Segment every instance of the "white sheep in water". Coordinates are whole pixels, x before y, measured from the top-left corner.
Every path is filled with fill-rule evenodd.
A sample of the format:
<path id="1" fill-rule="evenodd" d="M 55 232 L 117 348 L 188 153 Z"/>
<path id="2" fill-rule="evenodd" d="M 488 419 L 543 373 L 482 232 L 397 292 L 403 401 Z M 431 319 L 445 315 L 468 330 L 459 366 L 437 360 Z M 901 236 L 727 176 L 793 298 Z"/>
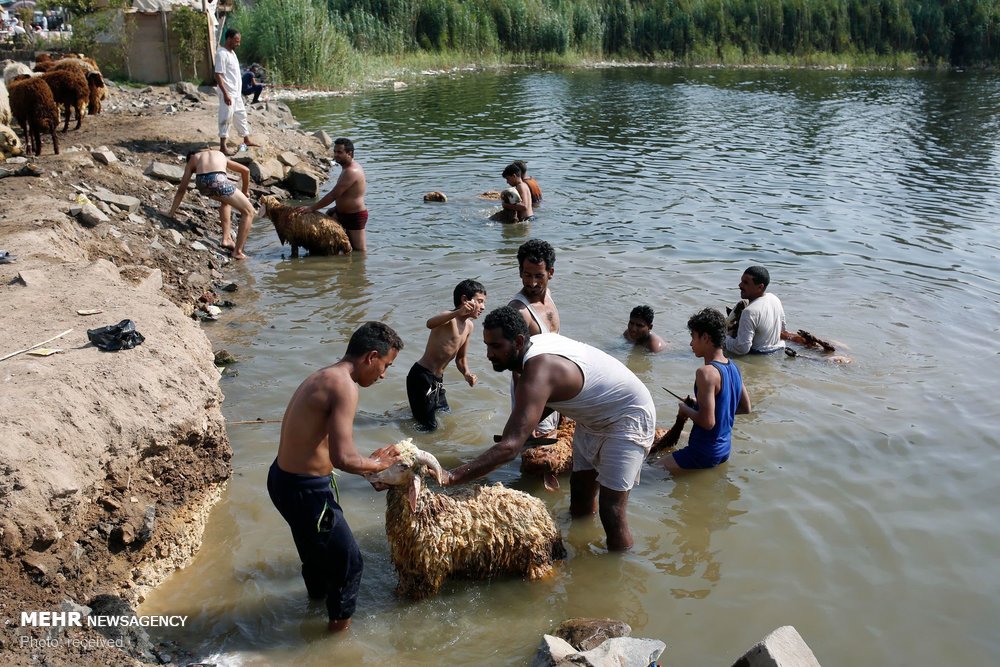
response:
<path id="1" fill-rule="evenodd" d="M 438 480 L 444 472 L 434 456 L 417 448 L 407 439 L 396 445 L 404 459 L 385 470 L 367 477 L 376 487 L 387 486 L 386 531 L 393 563 L 399 575 L 397 594 L 415 599 L 434 595 L 448 576 L 484 579 L 506 574 L 524 575 L 533 581 L 553 572 L 553 561 L 567 557 L 560 533 L 543 502 L 534 496 L 499 485 L 450 488 L 440 492 L 432 492 L 421 484 L 422 476 L 428 472 Z"/>

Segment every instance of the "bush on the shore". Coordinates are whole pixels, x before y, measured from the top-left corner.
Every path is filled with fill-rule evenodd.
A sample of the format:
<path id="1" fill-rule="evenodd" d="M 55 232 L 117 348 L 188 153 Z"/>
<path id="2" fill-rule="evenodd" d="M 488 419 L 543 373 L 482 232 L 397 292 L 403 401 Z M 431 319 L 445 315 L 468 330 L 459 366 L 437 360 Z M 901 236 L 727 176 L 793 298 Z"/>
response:
<path id="1" fill-rule="evenodd" d="M 996 65 L 1000 60 L 1000 0 L 820 0 L 492 0 L 263 0 L 237 13 L 236 24 L 245 34 L 243 49 L 250 59 L 263 62 L 286 82 L 337 85 L 364 73 L 362 60 L 391 56 L 407 60 L 428 53 L 445 62 L 459 57 L 478 62 L 488 59 L 535 63 L 600 58 L 677 61 L 683 63 L 803 63 L 831 61 L 864 64 Z"/>

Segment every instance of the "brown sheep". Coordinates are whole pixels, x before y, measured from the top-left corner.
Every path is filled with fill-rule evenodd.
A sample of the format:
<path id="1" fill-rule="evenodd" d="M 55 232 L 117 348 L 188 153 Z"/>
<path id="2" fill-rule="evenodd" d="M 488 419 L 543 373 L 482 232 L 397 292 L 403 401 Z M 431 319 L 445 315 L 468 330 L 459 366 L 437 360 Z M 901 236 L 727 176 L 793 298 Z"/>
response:
<path id="1" fill-rule="evenodd" d="M 73 54 L 56 61 L 52 69 L 58 69 L 78 67 L 82 68 L 87 79 L 90 90 L 88 106 L 88 113 L 95 115 L 101 113 L 103 100 L 107 98 L 108 94 L 104 80 L 96 61 L 92 58 L 82 56 L 78 54 Z"/>
<path id="2" fill-rule="evenodd" d="M 39 78 L 22 75 L 15 78 L 9 85 L 9 92 L 12 114 L 24 133 L 26 154 L 40 155 L 41 145 L 41 132 L 48 132 L 52 135 L 54 153 L 59 154 L 58 140 L 56 132 L 59 121 L 59 111 L 49 86 Z"/>
<path id="3" fill-rule="evenodd" d="M 42 62 L 36 62 L 32 72 L 38 73 L 42 73 L 47 72 L 53 69 L 55 63 L 51 61 L 46 61 Z"/>
<path id="4" fill-rule="evenodd" d="M 299 246 L 303 247 L 312 255 L 324 255 L 347 254 L 351 252 L 352 248 L 349 238 L 341 225 L 334 219 L 319 213 L 294 213 L 294 207 L 284 205 L 276 197 L 268 195 L 260 198 L 261 214 L 272 221 L 282 246 L 287 242 L 291 247 L 291 257 L 297 257 Z"/>
<path id="5" fill-rule="evenodd" d="M 573 452 L 572 442 L 575 432 L 575 421 L 566 417 L 562 417 L 558 429 L 548 436 L 557 438 L 557 442 L 553 444 L 523 449 L 521 467 L 522 472 L 539 474 L 543 476 L 544 484 L 546 489 L 552 491 L 559 489 L 560 485 L 557 476 L 572 470 Z"/>
<path id="6" fill-rule="evenodd" d="M 76 68 L 58 69 L 44 73 L 40 76 L 51 88 L 54 100 L 59 105 L 63 105 L 65 114 L 64 133 L 68 130 L 71 108 L 75 109 L 77 121 L 75 129 L 79 129 L 82 123 L 82 119 L 90 97 L 90 90 L 87 79 L 82 69 Z"/>
<path id="7" fill-rule="evenodd" d="M 442 192 L 438 191 L 428 192 L 429 193 L 424 194 L 423 199 L 424 202 L 447 202 L 448 200 L 446 194 Z"/>

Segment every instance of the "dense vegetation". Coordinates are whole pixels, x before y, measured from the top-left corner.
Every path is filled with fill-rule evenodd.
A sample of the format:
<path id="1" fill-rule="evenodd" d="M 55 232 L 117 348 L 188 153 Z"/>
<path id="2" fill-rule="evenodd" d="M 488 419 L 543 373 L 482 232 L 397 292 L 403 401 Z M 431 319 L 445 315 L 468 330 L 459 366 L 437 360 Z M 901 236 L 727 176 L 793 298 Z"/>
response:
<path id="1" fill-rule="evenodd" d="M 728 63 L 781 62 L 915 63 L 962 66 L 998 63 L 1000 47 L 1000 0 L 261 0 L 237 13 L 235 22 L 244 34 L 244 56 L 266 64 L 284 80 L 334 85 L 356 76 L 360 58 L 461 58 L 479 61 L 545 62 L 600 58 Z"/>

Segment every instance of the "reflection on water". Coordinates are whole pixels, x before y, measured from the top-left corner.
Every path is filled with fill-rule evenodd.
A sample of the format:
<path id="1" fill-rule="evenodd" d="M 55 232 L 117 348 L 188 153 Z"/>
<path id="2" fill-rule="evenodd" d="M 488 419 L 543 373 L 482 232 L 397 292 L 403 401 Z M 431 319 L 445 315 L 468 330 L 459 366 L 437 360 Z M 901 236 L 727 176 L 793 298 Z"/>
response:
<path id="1" fill-rule="evenodd" d="M 543 498 L 562 530 L 570 556 L 547 580 L 450 581 L 437 597 L 415 603 L 396 599 L 383 525 L 384 497 L 350 474 L 339 478 L 345 513 L 367 559 L 357 616 L 349 636 L 324 637 L 322 608 L 307 601 L 288 529 L 268 501 L 263 480 L 276 449 L 278 424 L 232 426 L 235 475 L 209 522 L 205 545 L 194 563 L 152 594 L 142 612 L 191 614 L 190 625 L 175 637 L 222 664 L 280 665 L 371 664 L 526 664 L 544 632 L 572 616 L 611 616 L 632 624 L 634 636 L 662 638 L 671 664 L 689 665 L 735 657 L 773 628 L 793 622 L 824 664 L 995 664 L 1000 661 L 997 505 L 993 470 L 1000 461 L 997 335 L 1000 298 L 997 140 L 1000 80 L 988 73 L 874 73 L 618 68 L 564 72 L 524 71 L 435 78 L 405 90 L 295 103 L 306 127 L 353 138 L 369 179 L 369 256 L 289 259 L 267 225 L 253 229 L 236 310 L 205 328 L 240 359 L 238 376 L 223 379 L 227 419 L 280 418 L 289 396 L 308 373 L 339 358 L 352 331 L 364 320 L 381 319 L 398 330 L 407 344 L 384 381 L 362 391 L 354 441 L 364 453 L 407 436 L 451 467 L 485 450 L 508 416 L 507 376 L 490 370 L 477 327 L 468 360 L 481 381 L 471 389 L 451 368 L 444 377 L 453 410 L 434 434 L 416 432 L 406 410 L 405 372 L 424 350 L 427 317 L 451 307 L 452 287 L 467 276 L 486 284 L 490 310 L 519 290 L 515 252 L 527 238 L 543 237 L 558 250 L 552 289 L 565 334 L 600 347 L 627 363 L 651 389 L 663 427 L 672 424 L 677 402 L 663 388 L 689 394 L 698 362 L 689 351 L 686 319 L 704 306 L 732 305 L 745 266 L 766 264 L 791 327 L 846 343 L 849 367 L 776 355 L 738 360 L 755 412 L 736 420 L 732 457 L 724 467 L 675 480 L 650 466 L 630 496 L 629 519 L 637 546 L 628 554 L 608 554 L 598 519 L 569 519 L 567 486 L 553 494 L 510 464 L 488 477 Z M 504 187 L 499 171 L 513 159 L 526 159 L 546 195 L 535 223 L 506 226 L 486 221 L 496 207 L 476 195 Z M 651 356 L 621 339 L 632 306 L 649 303 L 669 349 Z M 421 202 L 429 189 L 448 193 L 447 205 Z"/>

